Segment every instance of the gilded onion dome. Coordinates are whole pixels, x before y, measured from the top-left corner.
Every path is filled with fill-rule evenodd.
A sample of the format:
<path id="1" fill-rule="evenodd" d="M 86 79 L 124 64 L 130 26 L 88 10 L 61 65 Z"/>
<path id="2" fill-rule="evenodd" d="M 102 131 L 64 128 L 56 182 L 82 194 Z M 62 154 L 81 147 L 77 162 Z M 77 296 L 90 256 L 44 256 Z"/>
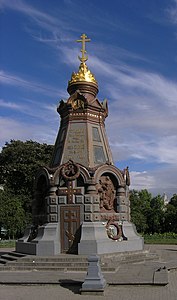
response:
<path id="1" fill-rule="evenodd" d="M 71 81 L 70 79 L 69 84 L 71 84 L 77 82 L 83 81 L 95 83 L 97 84 L 97 82 L 94 76 L 88 68 L 85 62 L 81 62 L 80 67 L 79 65 L 79 69 L 77 73 L 73 72 L 71 77 Z"/>

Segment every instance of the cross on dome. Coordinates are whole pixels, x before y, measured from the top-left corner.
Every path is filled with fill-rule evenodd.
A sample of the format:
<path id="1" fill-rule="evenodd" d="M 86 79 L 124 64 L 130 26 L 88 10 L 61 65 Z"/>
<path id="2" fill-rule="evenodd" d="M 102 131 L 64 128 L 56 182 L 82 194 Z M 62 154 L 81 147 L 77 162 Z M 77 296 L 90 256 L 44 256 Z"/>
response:
<path id="1" fill-rule="evenodd" d="M 81 36 L 81 39 L 76 41 L 77 42 L 81 42 L 82 44 L 82 50 L 81 48 L 82 57 L 78 56 L 79 60 L 83 63 L 87 61 L 88 60 L 88 56 L 85 56 L 85 53 L 87 53 L 85 49 L 85 46 L 86 42 L 90 42 L 91 40 L 92 39 L 88 39 L 86 35 L 86 34 L 83 33 Z"/>

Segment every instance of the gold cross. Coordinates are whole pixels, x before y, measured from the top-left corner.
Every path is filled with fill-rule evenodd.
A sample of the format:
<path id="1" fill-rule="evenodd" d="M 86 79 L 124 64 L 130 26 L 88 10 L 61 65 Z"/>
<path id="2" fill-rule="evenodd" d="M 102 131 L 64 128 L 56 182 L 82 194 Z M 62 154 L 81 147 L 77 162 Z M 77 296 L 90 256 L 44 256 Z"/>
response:
<path id="1" fill-rule="evenodd" d="M 77 40 L 77 42 L 81 42 L 82 44 L 82 50 L 81 48 L 82 57 L 78 56 L 79 60 L 83 63 L 87 61 L 88 60 L 88 56 L 83 55 L 86 53 L 85 47 L 85 43 L 88 42 L 92 41 L 91 40 L 87 38 L 88 37 L 84 34 L 81 35 L 81 40 Z"/>

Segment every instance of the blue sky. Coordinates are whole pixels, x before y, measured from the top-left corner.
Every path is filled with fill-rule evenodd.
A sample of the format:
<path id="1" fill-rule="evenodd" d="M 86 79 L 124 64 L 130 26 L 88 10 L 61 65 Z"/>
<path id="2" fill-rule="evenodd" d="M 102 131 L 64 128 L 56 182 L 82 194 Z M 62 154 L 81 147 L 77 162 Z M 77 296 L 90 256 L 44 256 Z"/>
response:
<path id="1" fill-rule="evenodd" d="M 109 115 L 106 121 L 106 128 L 115 163 L 121 170 L 128 165 L 131 173 L 131 188 L 139 189 L 146 188 L 154 194 L 166 192 L 170 196 L 177 191 L 177 0 L 114 0 L 110 1 L 102 0 L 93 1 L 77 0 L 0 0 L 0 106 L 0 148 L 10 139 L 31 140 L 54 144 L 59 125 L 59 117 L 56 111 L 57 104 L 62 99 L 67 99 L 67 84 L 72 72 L 78 70 L 79 62 L 80 44 L 74 42 L 85 32 L 92 42 L 87 44 L 87 53 L 89 57 L 87 65 L 94 74 L 99 84 L 99 92 L 98 97 L 101 101 L 107 97 L 109 108 Z"/>

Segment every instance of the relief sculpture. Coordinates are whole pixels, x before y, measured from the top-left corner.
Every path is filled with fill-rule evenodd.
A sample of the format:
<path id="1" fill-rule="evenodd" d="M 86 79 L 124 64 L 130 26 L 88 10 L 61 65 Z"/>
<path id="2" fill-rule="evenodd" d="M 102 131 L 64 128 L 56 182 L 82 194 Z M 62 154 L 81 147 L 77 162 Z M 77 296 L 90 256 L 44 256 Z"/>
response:
<path id="1" fill-rule="evenodd" d="M 114 205 L 115 195 L 115 191 L 114 186 L 109 176 L 101 176 L 99 183 L 97 187 L 98 192 L 100 196 L 100 209 L 103 213 L 103 211 L 107 211 L 111 212 L 114 211 Z"/>

